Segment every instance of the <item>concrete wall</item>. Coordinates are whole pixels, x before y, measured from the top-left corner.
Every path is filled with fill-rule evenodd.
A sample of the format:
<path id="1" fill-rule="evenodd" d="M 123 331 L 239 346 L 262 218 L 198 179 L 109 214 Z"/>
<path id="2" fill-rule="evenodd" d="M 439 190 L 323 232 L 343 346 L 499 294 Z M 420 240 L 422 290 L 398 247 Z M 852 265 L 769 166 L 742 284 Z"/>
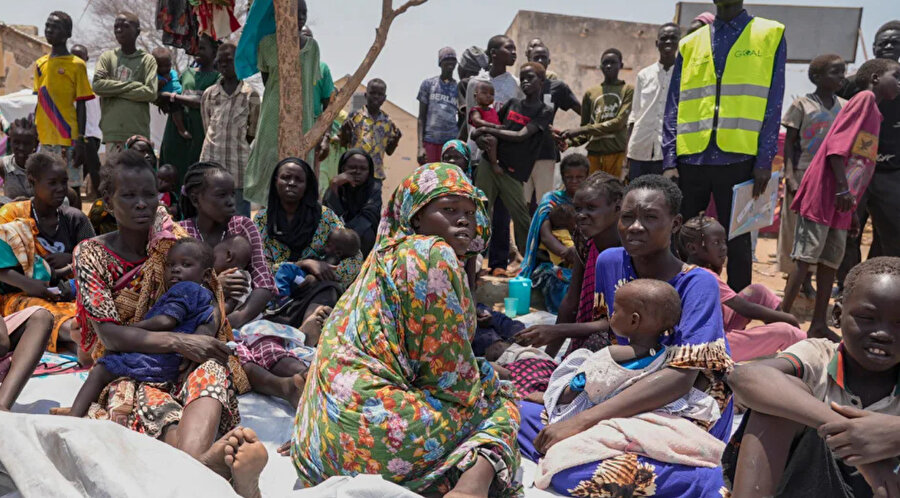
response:
<path id="1" fill-rule="evenodd" d="M 418 166 L 417 157 L 417 137 L 416 133 L 417 117 L 401 108 L 387 99 L 382 108 L 401 131 L 402 135 L 397 148 L 392 156 L 384 156 L 386 179 L 383 186 L 383 199 L 386 204 L 401 181 L 414 171 Z M 361 84 L 355 94 L 344 108 L 348 113 L 359 107 L 353 107 L 354 101 L 360 106 L 365 104 L 365 99 L 361 96 L 365 91 L 365 87 Z M 346 81 L 346 76 L 335 82 L 336 87 L 340 89 Z M 388 99 L 391 94 L 390 86 L 387 91 Z"/>
<path id="2" fill-rule="evenodd" d="M 17 91 L 23 89 L 31 89 L 33 84 L 34 62 L 41 56 L 50 52 L 50 45 L 30 33 L 26 33 L 15 27 L 0 23 L 0 95 Z M 36 35 L 37 31 L 36 27 L 26 27 Z"/>
<path id="3" fill-rule="evenodd" d="M 632 85 L 640 69 L 657 61 L 658 53 L 654 44 L 659 25 L 563 15 L 520 10 L 505 33 L 516 42 L 518 57 L 517 66 L 526 62 L 525 51 L 528 42 L 535 37 L 541 38 L 551 52 L 550 69 L 557 73 L 562 80 L 566 82 L 580 99 L 586 90 L 603 82 L 603 76 L 599 68 L 601 54 L 608 48 L 617 48 L 623 53 L 624 67 L 619 77 Z M 554 124 L 561 129 L 579 125 L 579 117 L 571 112 L 558 112 Z"/>

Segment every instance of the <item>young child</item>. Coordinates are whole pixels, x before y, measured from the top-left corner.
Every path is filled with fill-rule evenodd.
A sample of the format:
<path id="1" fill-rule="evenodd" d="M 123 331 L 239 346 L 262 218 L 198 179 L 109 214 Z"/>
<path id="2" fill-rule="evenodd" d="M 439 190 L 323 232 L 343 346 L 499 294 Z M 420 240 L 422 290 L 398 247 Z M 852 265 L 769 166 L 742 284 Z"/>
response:
<path id="1" fill-rule="evenodd" d="M 574 242 L 573 235 L 576 229 L 576 215 L 574 206 L 571 204 L 559 204 L 552 208 L 548 216 L 553 235 L 566 247 L 574 247 Z M 539 247 L 548 252 L 551 261 L 554 265 L 568 267 L 567 263 L 563 258 L 548 250 L 546 246 L 542 243 Z"/>
<path id="2" fill-rule="evenodd" d="M 847 101 L 835 95 L 843 83 L 846 70 L 846 66 L 841 56 L 834 54 L 816 56 L 811 62 L 808 69 L 808 78 L 816 87 L 815 92 L 797 98 L 786 112 L 781 123 L 785 128 L 786 133 L 784 145 L 785 189 L 778 239 L 779 270 L 788 274 L 795 266 L 789 257 L 793 246 L 797 218 L 797 214 L 789 209 L 806 171 L 817 152 L 836 117 Z M 811 274 L 803 284 L 804 292 L 811 297 L 814 293 L 810 282 Z"/>
<path id="3" fill-rule="evenodd" d="M 624 178 L 622 174 L 627 145 L 627 121 L 631 111 L 634 93 L 634 87 L 619 78 L 619 73 L 623 66 L 623 55 L 618 49 L 609 48 L 601 55 L 601 67 L 604 77 L 602 85 L 591 88 L 585 93 L 582 104 L 581 127 L 562 132 L 561 137 L 568 140 L 568 145 L 578 146 L 587 143 L 588 158 L 591 164 L 590 174 L 600 170 L 607 172 L 617 178 Z"/>
<path id="4" fill-rule="evenodd" d="M 324 261 L 332 265 L 338 265 L 344 260 L 354 257 L 360 252 L 361 241 L 357 233 L 351 229 L 345 228 L 339 228 L 332 231 L 326 240 Z M 292 290 L 305 282 L 308 284 L 313 282 L 315 277 L 306 274 L 297 264 L 286 263 L 281 265 L 276 273 L 275 278 L 278 295 L 283 298 L 290 297 Z"/>
<path id="5" fill-rule="evenodd" d="M 614 396 L 638 380 L 667 367 L 666 347 L 658 342 L 662 335 L 670 332 L 679 322 L 681 315 L 681 300 L 675 289 L 665 282 L 653 279 L 637 279 L 622 285 L 616 292 L 613 312 L 609 319 L 610 326 L 617 335 L 628 339 L 628 345 L 612 345 L 593 353 L 586 349 L 573 352 L 554 371 L 544 396 L 544 404 L 551 424 L 571 417 Z M 714 399 L 698 389 L 692 389 L 688 395 L 669 404 L 664 408 L 666 412 L 694 419 L 711 425 L 719 418 L 720 412 Z"/>
<path id="6" fill-rule="evenodd" d="M 494 88 L 491 81 L 483 80 L 476 80 L 475 95 L 475 104 L 469 114 L 469 121 L 470 129 L 474 130 L 483 127 L 498 128 L 502 127 L 497 109 L 494 106 Z M 483 140 L 483 145 L 490 164 L 496 174 L 502 174 L 497 157 L 497 138 L 491 135 L 487 135 Z"/>
<path id="7" fill-rule="evenodd" d="M 402 134 L 400 130 L 381 108 L 386 99 L 386 83 L 378 78 L 373 78 L 367 85 L 365 94 L 366 106 L 353 112 L 342 125 L 340 131 L 341 145 L 349 149 L 354 148 L 359 148 L 371 155 L 375 165 L 375 178 L 379 180 L 385 180 L 385 173 L 383 163 L 383 154 L 392 155 L 396 149 Z"/>
<path id="8" fill-rule="evenodd" d="M 158 94 L 166 93 L 177 94 L 181 95 L 183 90 L 177 72 L 172 66 L 172 55 L 170 50 L 164 47 L 157 47 L 151 53 L 157 64 Z M 177 131 L 183 138 L 189 140 L 193 137 L 186 129 L 184 123 L 184 114 L 182 106 L 170 103 L 168 113 L 171 115 Z"/>
<path id="9" fill-rule="evenodd" d="M 173 219 L 179 220 L 179 200 L 175 191 L 175 187 L 177 180 L 177 174 L 174 166 L 170 164 L 162 164 L 157 171 L 157 177 L 159 197 L 160 204 L 166 207 Z"/>
<path id="10" fill-rule="evenodd" d="M 8 147 L 12 153 L 0 159 L 0 176 L 3 180 L 2 189 L 2 194 L 10 200 L 23 200 L 34 195 L 33 188 L 28 180 L 25 167 L 27 159 L 36 152 L 38 144 L 38 134 L 37 129 L 31 117 L 14 120 L 7 131 L 8 137 Z"/>
<path id="11" fill-rule="evenodd" d="M 863 64 L 857 73 L 857 85 L 866 85 L 866 89 L 857 94 L 840 111 L 802 180 L 791 208 L 799 214 L 791 257 L 797 264 L 788 279 L 784 293 L 783 310 L 789 313 L 811 264 L 817 267 L 817 292 L 812 322 L 808 331 L 809 337 L 826 337 L 836 341 L 840 339 L 826 324 L 826 314 L 835 274 L 843 259 L 848 231 L 854 233 L 859 231 L 858 220 L 854 212 L 858 201 L 865 192 L 872 177 L 877 157 L 878 137 L 882 116 L 877 106 L 880 102 L 893 100 L 900 92 L 900 63 L 887 59 L 874 59 Z"/>
<path id="12" fill-rule="evenodd" d="M 900 416 L 896 382 L 900 372 L 900 257 L 876 257 L 859 264 L 848 273 L 842 298 L 834 305 L 833 318 L 840 326 L 843 340 L 840 344 L 819 338 L 809 339 L 796 344 L 773 359 L 737 366 L 727 379 L 738 400 L 749 408 L 722 461 L 727 477 L 733 477 L 733 497 L 772 496 L 778 489 L 778 496 L 870 496 L 885 484 L 896 490 L 899 445 L 890 443 L 892 431 L 878 440 L 883 451 L 878 455 L 871 455 L 877 425 L 861 429 L 853 423 Z M 860 451 L 860 442 L 869 450 Z"/>
<path id="13" fill-rule="evenodd" d="M 806 334 L 798 328 L 798 321 L 793 315 L 780 311 L 781 300 L 763 284 L 752 284 L 736 294 L 720 276 L 727 257 L 727 235 L 724 228 L 718 221 L 702 214 L 685 222 L 678 233 L 678 248 L 682 261 L 708 269 L 716 278 L 719 284 L 720 299 L 722 304 L 724 327 L 734 361 L 745 361 L 777 353 L 806 338 Z M 755 319 L 766 324 L 747 329 L 747 325 Z"/>
<path id="14" fill-rule="evenodd" d="M 248 270 L 252 257 L 252 248 L 247 238 L 237 234 L 226 234 L 220 243 L 215 246 L 213 250 L 214 259 L 213 268 L 217 276 L 225 273 L 236 272 L 244 274 L 245 281 L 249 282 L 251 278 Z M 248 287 L 245 294 L 235 299 L 227 298 L 226 303 L 226 314 L 229 314 L 245 302 L 252 290 Z"/>
<path id="15" fill-rule="evenodd" d="M 213 293 L 202 284 L 211 276 L 214 260 L 212 249 L 202 242 L 192 238 L 181 238 L 169 250 L 165 267 L 165 280 L 169 287 L 145 315 L 144 319 L 131 325 L 131 327 L 151 331 L 171 331 L 185 333 L 196 333 L 214 336 L 218 328 L 218 320 Z M 108 352 L 97 361 L 86 381 L 77 395 L 69 414 L 78 417 L 85 416 L 92 402 L 98 398 L 103 388 L 118 377 L 128 377 L 140 382 L 174 382 L 179 375 L 182 356 L 173 353 L 161 354 L 125 353 Z M 112 414 L 114 419 L 120 418 Z"/>

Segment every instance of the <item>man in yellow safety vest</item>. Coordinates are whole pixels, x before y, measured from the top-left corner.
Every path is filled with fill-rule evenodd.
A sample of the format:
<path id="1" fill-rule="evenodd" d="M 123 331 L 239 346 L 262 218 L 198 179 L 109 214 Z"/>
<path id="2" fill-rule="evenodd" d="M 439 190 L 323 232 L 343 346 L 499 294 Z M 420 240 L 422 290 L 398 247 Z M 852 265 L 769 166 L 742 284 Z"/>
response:
<path id="1" fill-rule="evenodd" d="M 754 196 L 761 195 L 771 174 L 771 163 L 777 151 L 779 126 L 784 89 L 786 52 L 783 24 L 750 15 L 743 8 L 743 0 L 715 0 L 717 12 L 714 22 L 686 36 L 680 44 L 667 99 L 663 131 L 663 154 L 665 174 L 678 181 L 684 196 L 681 212 L 686 220 L 705 209 L 712 194 L 719 220 L 728 231 L 730 223 L 733 185 L 754 179 Z M 751 283 L 752 259 L 750 234 L 746 234 L 729 241 L 727 272 L 729 286 L 738 292 Z"/>

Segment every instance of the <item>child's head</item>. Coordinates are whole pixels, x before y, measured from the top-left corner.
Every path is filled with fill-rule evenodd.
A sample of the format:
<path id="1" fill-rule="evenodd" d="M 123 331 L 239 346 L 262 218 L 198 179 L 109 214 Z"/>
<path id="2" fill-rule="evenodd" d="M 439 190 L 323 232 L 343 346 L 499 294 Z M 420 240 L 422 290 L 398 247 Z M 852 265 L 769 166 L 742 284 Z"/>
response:
<path id="1" fill-rule="evenodd" d="M 177 174 L 174 166 L 170 164 L 164 164 L 159 167 L 157 171 L 158 189 L 160 193 L 170 192 L 174 190 L 177 179 Z"/>
<path id="2" fill-rule="evenodd" d="M 884 24 L 877 30 L 873 44 L 873 53 L 876 58 L 887 59 L 897 61 L 900 57 L 900 20 L 893 20 Z"/>
<path id="3" fill-rule="evenodd" d="M 533 57 L 534 49 L 537 47 L 546 47 L 545 43 L 539 38 L 532 38 L 526 46 L 526 53 L 525 53 L 527 61 L 531 62 L 534 61 Z"/>
<path id="4" fill-rule="evenodd" d="M 830 93 L 833 93 L 840 89 L 843 83 L 846 70 L 846 65 L 842 57 L 836 54 L 826 54 L 818 56 L 811 61 L 808 68 L 808 75 L 809 79 L 819 90 Z"/>
<path id="5" fill-rule="evenodd" d="M 533 62 L 529 62 L 522 65 L 519 72 L 520 84 L 523 93 L 527 96 L 539 95 L 543 90 L 543 86 L 546 75 L 546 69 L 541 64 Z"/>
<path id="6" fill-rule="evenodd" d="M 127 48 L 134 47 L 137 39 L 140 33 L 140 22 L 138 17 L 134 14 L 130 12 L 122 12 L 116 16 L 114 24 L 114 34 L 117 41 L 122 48 Z"/>
<path id="7" fill-rule="evenodd" d="M 34 190 L 34 200 L 44 206 L 57 208 L 61 206 L 66 198 L 68 191 L 68 180 L 66 164 L 62 159 L 55 155 L 44 152 L 37 152 L 29 157 L 26 163 L 26 171 L 28 179 Z"/>
<path id="8" fill-rule="evenodd" d="M 217 275 L 226 270 L 231 269 L 246 270 L 250 263 L 252 248 L 247 238 L 238 234 L 227 234 L 222 240 L 213 250 L 214 258 L 213 268 Z"/>
<path id="9" fill-rule="evenodd" d="M 355 256 L 360 252 L 361 242 L 359 236 L 354 230 L 346 228 L 340 228 L 331 231 L 326 241 L 325 252 L 329 263 L 333 264 L 337 264 L 341 261 Z"/>
<path id="10" fill-rule="evenodd" d="M 622 181 L 603 171 L 598 171 L 587 178 L 578 189 L 573 197 L 576 214 L 576 221 L 579 232 L 586 238 L 592 238 L 616 226 L 621 208 L 625 187 Z M 564 183 L 567 173 L 563 173 Z"/>
<path id="11" fill-rule="evenodd" d="M 193 218 L 201 215 L 219 224 L 226 224 L 235 213 L 235 207 L 234 196 L 235 184 L 233 176 L 220 164 L 213 162 L 198 162 L 188 168 L 183 181 L 183 194 L 180 201 L 180 207 L 185 219 Z"/>
<path id="12" fill-rule="evenodd" d="M 154 220 L 154 216 L 159 203 L 156 174 L 151 164 L 139 153 L 133 150 L 126 150 L 118 154 L 110 155 L 101 169 L 99 189 L 104 201 L 105 209 L 115 217 L 119 230 L 145 231 L 150 229 Z"/>
<path id="13" fill-rule="evenodd" d="M 614 309 L 609 319 L 610 327 L 617 335 L 627 338 L 632 343 L 642 345 L 654 345 L 658 343 L 660 335 L 673 329 L 679 322 L 681 315 L 681 299 L 676 290 L 669 284 L 663 281 L 654 279 L 637 279 L 624 284 L 615 291 Z"/>
<path id="14" fill-rule="evenodd" d="M 13 121 L 8 130 L 8 143 L 17 164 L 23 167 L 29 156 L 35 152 L 39 143 L 37 129 L 32 118 L 30 116 L 26 118 L 20 118 Z"/>
<path id="15" fill-rule="evenodd" d="M 604 51 L 601 57 L 601 70 L 607 82 L 613 82 L 618 80 L 619 73 L 623 66 L 623 57 L 621 52 L 615 48 L 609 48 Z"/>
<path id="16" fill-rule="evenodd" d="M 659 28 L 655 44 L 659 52 L 660 60 L 669 60 L 674 61 L 674 57 L 676 56 L 681 35 L 681 29 L 678 24 L 670 22 L 664 24 Z"/>
<path id="17" fill-rule="evenodd" d="M 681 226 L 677 238 L 677 249 L 682 260 L 713 270 L 717 274 L 721 273 L 727 257 L 727 235 L 723 226 L 715 219 L 701 214 L 688 220 Z"/>
<path id="18" fill-rule="evenodd" d="M 225 42 L 219 46 L 217 53 L 215 62 L 216 70 L 221 73 L 224 79 L 229 80 L 234 80 L 236 77 L 234 62 L 234 58 L 236 47 L 232 42 Z"/>
<path id="19" fill-rule="evenodd" d="M 75 44 L 71 47 L 70 52 L 77 57 L 78 57 L 87 63 L 89 60 L 89 54 L 87 49 L 84 45 L 80 44 Z"/>
<path id="20" fill-rule="evenodd" d="M 365 94 L 367 106 L 370 110 L 380 110 L 386 99 L 386 84 L 381 78 L 374 78 L 368 82 Z"/>
<path id="21" fill-rule="evenodd" d="M 172 65 L 172 53 L 167 47 L 156 47 L 151 53 L 157 64 L 157 75 L 167 78 L 170 76 Z"/>
<path id="22" fill-rule="evenodd" d="M 67 13 L 60 11 L 55 11 L 50 13 L 45 23 L 45 38 L 49 44 L 53 46 L 64 45 L 71 36 L 73 24 L 71 17 Z"/>
<path id="23" fill-rule="evenodd" d="M 840 323 L 845 351 L 863 370 L 874 372 L 884 372 L 897 367 L 900 362 L 900 257 L 876 257 L 867 260 L 851 269 L 845 280 L 842 298 L 835 306 L 833 312 L 834 321 Z"/>
<path id="24" fill-rule="evenodd" d="M 559 166 L 564 188 L 569 197 L 573 197 L 585 181 L 589 175 L 590 165 L 588 158 L 584 154 L 578 153 L 572 153 L 563 158 Z"/>
<path id="25" fill-rule="evenodd" d="M 516 46 L 514 41 L 505 35 L 495 35 L 488 42 L 486 51 L 492 66 L 508 67 L 514 65 L 516 61 Z"/>
<path id="26" fill-rule="evenodd" d="M 169 250 L 167 255 L 164 274 L 165 281 L 169 287 L 179 282 L 191 282 L 202 284 L 210 276 L 214 261 L 213 251 L 208 244 L 193 238 L 188 237 L 177 240 Z"/>
<path id="27" fill-rule="evenodd" d="M 133 135 L 125 141 L 124 147 L 128 150 L 133 150 L 142 154 L 151 166 L 156 167 L 157 159 L 152 142 L 147 138 L 141 135 Z"/>
<path id="28" fill-rule="evenodd" d="M 487 80 L 475 80 L 475 99 L 478 106 L 486 108 L 493 105 L 495 96 L 495 90 L 491 81 Z"/>
<path id="29" fill-rule="evenodd" d="M 555 230 L 564 229 L 574 233 L 576 226 L 575 209 L 572 204 L 564 203 L 566 204 L 559 204 L 551 209 L 548 216 L 552 229 Z"/>
<path id="30" fill-rule="evenodd" d="M 541 64 L 545 69 L 549 67 L 550 63 L 550 53 L 549 48 L 542 44 L 536 46 L 531 49 L 531 52 L 528 58 L 529 62 L 533 62 Z"/>
<path id="31" fill-rule="evenodd" d="M 856 84 L 861 89 L 867 89 L 872 91 L 878 101 L 889 101 L 895 99 L 900 91 L 900 64 L 896 61 L 888 59 L 873 59 L 864 63 L 859 69 L 856 74 Z"/>

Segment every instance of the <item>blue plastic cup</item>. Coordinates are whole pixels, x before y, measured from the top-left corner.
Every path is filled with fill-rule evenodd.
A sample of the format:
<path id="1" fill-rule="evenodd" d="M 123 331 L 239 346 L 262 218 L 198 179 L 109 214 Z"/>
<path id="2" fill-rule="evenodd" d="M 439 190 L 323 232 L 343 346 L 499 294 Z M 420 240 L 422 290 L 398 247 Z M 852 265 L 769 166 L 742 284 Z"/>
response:
<path id="1" fill-rule="evenodd" d="M 517 316 L 518 298 L 513 298 L 509 297 L 504 299 L 505 308 L 504 312 L 507 317 L 513 318 Z"/>

